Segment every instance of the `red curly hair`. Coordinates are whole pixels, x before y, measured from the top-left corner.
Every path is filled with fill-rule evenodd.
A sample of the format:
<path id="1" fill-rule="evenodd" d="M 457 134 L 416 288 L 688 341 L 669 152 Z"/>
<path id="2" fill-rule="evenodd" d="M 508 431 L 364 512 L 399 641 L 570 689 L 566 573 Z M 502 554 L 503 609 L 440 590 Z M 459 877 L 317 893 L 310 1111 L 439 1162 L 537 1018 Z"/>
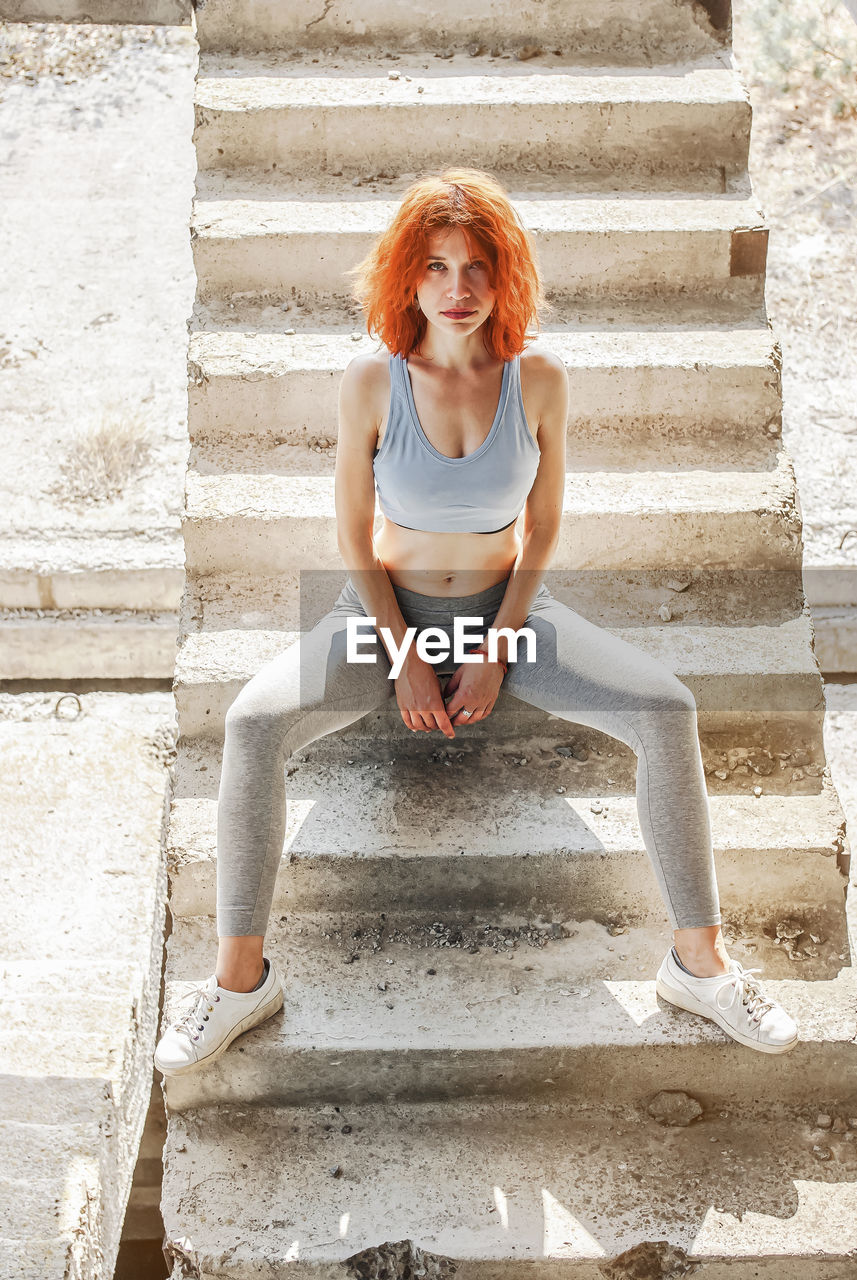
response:
<path id="1" fill-rule="evenodd" d="M 427 327 L 427 320 L 416 304 L 416 286 L 423 278 L 429 238 L 435 231 L 461 227 L 472 253 L 474 244 L 489 263 L 496 302 L 482 329 L 485 345 L 497 359 L 507 361 L 520 353 L 538 335 L 525 332 L 531 320 L 538 329 L 539 309 L 550 308 L 544 297 L 532 239 L 500 184 L 487 172 L 469 168 L 452 168 L 416 180 L 405 192 L 392 222 L 360 263 L 345 273 L 356 277 L 352 292 L 363 308 L 370 337 L 374 331 L 392 353 L 406 355 L 419 346 Z"/>

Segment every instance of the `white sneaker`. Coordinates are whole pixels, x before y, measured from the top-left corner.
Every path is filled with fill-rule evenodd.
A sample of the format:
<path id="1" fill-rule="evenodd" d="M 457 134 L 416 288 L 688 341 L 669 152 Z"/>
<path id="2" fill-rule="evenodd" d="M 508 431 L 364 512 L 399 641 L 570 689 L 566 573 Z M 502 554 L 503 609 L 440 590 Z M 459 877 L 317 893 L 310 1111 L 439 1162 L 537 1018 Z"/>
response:
<path id="1" fill-rule="evenodd" d="M 272 962 L 266 959 L 269 967 L 266 980 L 260 988 L 244 993 L 226 989 L 218 986 L 216 974 L 211 975 L 203 985 L 195 985 L 180 1000 L 194 1001 L 188 1011 L 168 1026 L 157 1045 L 153 1057 L 155 1067 L 166 1076 L 184 1074 L 208 1065 L 219 1057 L 238 1036 L 265 1020 L 282 1007 L 284 998 L 282 982 Z"/>
<path id="2" fill-rule="evenodd" d="M 788 1013 L 776 1002 L 766 995 L 758 978 L 753 976 L 760 969 L 745 969 L 737 959 L 732 958 L 730 972 L 705 978 L 686 972 L 676 961 L 671 947 L 659 968 L 656 978 L 656 993 L 670 1003 L 712 1020 L 734 1039 L 748 1047 L 768 1053 L 785 1053 L 797 1044 L 799 1036 L 797 1025 Z"/>

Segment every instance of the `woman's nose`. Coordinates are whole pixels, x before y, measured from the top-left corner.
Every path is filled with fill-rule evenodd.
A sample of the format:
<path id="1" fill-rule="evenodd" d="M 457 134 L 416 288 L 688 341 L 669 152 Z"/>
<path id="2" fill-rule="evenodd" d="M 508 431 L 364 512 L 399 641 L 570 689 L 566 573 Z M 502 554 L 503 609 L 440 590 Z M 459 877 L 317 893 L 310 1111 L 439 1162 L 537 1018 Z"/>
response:
<path id="1" fill-rule="evenodd" d="M 454 279 L 448 289 L 448 294 L 452 300 L 458 300 L 468 296 L 469 291 L 469 287 L 463 277 L 460 279 Z"/>

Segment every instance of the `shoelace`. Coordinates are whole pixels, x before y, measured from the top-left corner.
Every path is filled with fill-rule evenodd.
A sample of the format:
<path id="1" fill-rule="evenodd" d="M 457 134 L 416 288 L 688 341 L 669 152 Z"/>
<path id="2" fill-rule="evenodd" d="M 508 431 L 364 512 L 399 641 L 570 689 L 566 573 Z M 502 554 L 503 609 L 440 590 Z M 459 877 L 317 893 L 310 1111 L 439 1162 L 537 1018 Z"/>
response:
<path id="1" fill-rule="evenodd" d="M 192 989 L 179 998 L 179 1003 L 193 998 L 194 1003 L 189 1011 L 174 1022 L 173 1027 L 178 1031 L 185 1031 L 195 1041 L 199 1041 L 199 1036 L 193 1031 L 194 1025 L 201 1033 L 204 1029 L 198 1018 L 202 1012 L 203 1005 L 207 1006 L 208 1012 L 213 1010 L 213 1002 L 220 1002 L 220 996 L 212 993 L 205 985 L 195 984 Z M 202 1014 L 203 1021 L 208 1021 L 208 1013 Z"/>
<path id="2" fill-rule="evenodd" d="M 748 1019 L 752 1022 L 759 1023 L 764 1013 L 775 1007 L 775 1002 L 766 996 L 761 987 L 760 980 L 750 975 L 762 973 L 760 968 L 746 969 L 737 961 L 737 968 L 724 977 L 723 983 L 717 988 L 715 999 L 718 1008 L 725 1012 L 730 1010 L 739 997 L 748 1010 Z M 728 987 L 732 987 L 732 994 L 727 1004 L 721 1004 L 720 995 Z"/>

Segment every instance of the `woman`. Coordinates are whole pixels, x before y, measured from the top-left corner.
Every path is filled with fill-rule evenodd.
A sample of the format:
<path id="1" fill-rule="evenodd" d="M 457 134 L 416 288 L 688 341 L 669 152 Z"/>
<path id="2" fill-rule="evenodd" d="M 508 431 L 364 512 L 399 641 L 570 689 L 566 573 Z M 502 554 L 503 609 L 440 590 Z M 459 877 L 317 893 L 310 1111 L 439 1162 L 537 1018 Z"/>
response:
<path id="1" fill-rule="evenodd" d="M 236 1036 L 274 1013 L 283 1003 L 282 981 L 262 950 L 285 833 L 284 761 L 307 744 L 364 716 L 394 695 L 404 722 L 413 732 L 454 731 L 489 717 L 501 688 L 523 702 L 615 736 L 632 747 L 638 758 L 636 794 L 640 825 L 675 934 L 655 980 L 661 998 L 711 1019 L 740 1044 L 770 1053 L 788 1051 L 797 1041 L 796 1023 L 724 949 L 695 702 L 689 689 L 660 661 L 581 617 L 539 585 L 557 547 L 564 492 L 568 386 L 564 363 L 524 332 L 544 303 L 531 241 L 504 192 L 488 173 L 455 168 L 411 185 L 390 227 L 355 271 L 369 330 L 382 338 L 381 351 L 353 358 L 342 377 L 335 487 L 338 545 L 350 576 L 333 609 L 289 649 L 259 669 L 228 709 L 218 809 L 217 916 L 219 943 L 215 974 L 191 992 L 193 1008 L 164 1032 L 154 1062 L 164 1074 L 184 1073 L 215 1060 Z M 443 659 L 436 666 L 411 645 L 400 660 L 407 628 L 437 627 L 452 640 L 455 617 L 481 617 L 485 628 L 530 628 L 536 637 L 535 662 L 500 634 L 496 656 L 481 642 L 482 662 L 445 662 L 451 677 L 442 692 Z M 363 622 L 360 663 L 348 645 L 349 622 Z M 384 522 L 373 535 L 376 485 Z"/>

